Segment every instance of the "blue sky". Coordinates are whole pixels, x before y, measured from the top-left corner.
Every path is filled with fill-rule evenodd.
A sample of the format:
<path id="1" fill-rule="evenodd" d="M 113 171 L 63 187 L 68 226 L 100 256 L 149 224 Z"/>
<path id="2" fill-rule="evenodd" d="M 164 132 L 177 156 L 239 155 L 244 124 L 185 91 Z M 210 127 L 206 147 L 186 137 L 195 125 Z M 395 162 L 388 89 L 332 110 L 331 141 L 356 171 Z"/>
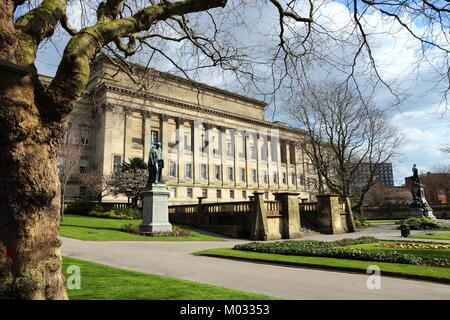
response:
<path id="1" fill-rule="evenodd" d="M 394 178 L 396 185 L 403 184 L 405 176 L 411 175 L 411 165 L 416 163 L 420 172 L 432 171 L 433 166 L 444 163 L 450 163 L 450 155 L 442 152 L 438 149 L 450 144 L 450 111 L 445 112 L 440 89 L 434 87 L 436 75 L 433 71 L 433 66 L 428 64 L 421 64 L 419 68 L 414 68 L 419 60 L 418 43 L 406 34 L 401 32 L 391 32 L 393 28 L 392 22 L 376 14 L 368 14 L 364 22 L 367 29 L 372 33 L 371 40 L 372 48 L 381 73 L 386 80 L 394 82 L 400 92 L 404 93 L 404 101 L 397 107 L 389 110 L 393 125 L 397 126 L 405 137 L 403 145 L 399 149 L 399 156 L 393 160 Z M 57 32 L 53 37 L 51 42 L 46 42 L 39 52 L 36 63 L 39 73 L 52 76 L 55 72 L 68 38 L 64 32 Z M 351 15 L 347 8 L 342 2 L 327 1 L 326 8 L 320 15 L 327 25 L 334 27 L 345 28 Z M 258 14 L 249 13 L 255 20 L 251 26 L 247 26 L 234 30 L 236 37 L 246 39 L 256 43 L 264 43 L 267 38 L 267 25 L 258 19 Z M 208 70 L 195 74 L 196 80 L 233 91 L 243 91 L 234 83 L 232 78 L 217 70 Z M 383 88 L 377 91 L 375 99 L 380 106 L 386 106 L 391 98 Z M 80 27 L 80 12 L 76 5 L 69 9 L 69 15 L 72 25 Z M 166 71 L 173 71 L 173 67 L 162 59 L 156 59 L 153 65 Z M 273 12 L 269 12 L 266 18 L 274 22 Z M 273 114 L 270 107 L 266 117 L 272 119 Z M 379 35 L 387 30 L 389 35 Z M 260 98 L 250 92 L 246 93 Z M 416 26 L 419 31 L 422 26 Z M 177 50 L 172 47 L 167 50 Z"/>

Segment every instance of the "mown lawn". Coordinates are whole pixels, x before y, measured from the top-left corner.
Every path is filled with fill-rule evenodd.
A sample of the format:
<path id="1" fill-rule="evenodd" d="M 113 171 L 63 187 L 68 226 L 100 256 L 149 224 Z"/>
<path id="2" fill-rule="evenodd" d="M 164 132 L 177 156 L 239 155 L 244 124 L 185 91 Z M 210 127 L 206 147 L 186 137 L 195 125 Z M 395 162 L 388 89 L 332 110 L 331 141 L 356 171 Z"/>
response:
<path id="1" fill-rule="evenodd" d="M 417 233 L 410 236 L 410 237 L 414 238 L 425 239 L 447 240 L 450 240 L 450 232 L 426 232 L 424 233 Z"/>
<path id="2" fill-rule="evenodd" d="M 209 285 L 162 276 L 148 274 L 116 268 L 104 265 L 68 257 L 63 257 L 63 267 L 66 272 L 69 265 L 77 265 L 80 269 L 81 288 L 68 290 L 69 299 L 74 300 L 236 300 L 261 300 L 276 299 L 272 297 L 229 289 L 217 286 Z M 66 277 L 70 276 L 70 273 L 65 273 Z"/>
<path id="3" fill-rule="evenodd" d="M 236 250 L 229 248 L 207 249 L 193 254 L 215 257 L 228 258 L 286 265 L 303 266 L 324 269 L 328 269 L 352 271 L 366 273 L 368 266 L 375 265 L 380 268 L 382 273 L 401 276 L 433 280 L 441 282 L 450 283 L 450 268 L 436 267 L 415 265 L 370 261 L 365 261 L 345 259 L 317 257 L 303 256 L 295 256 Z"/>
<path id="4" fill-rule="evenodd" d="M 401 220 L 396 219 L 398 220 L 367 220 L 365 221 L 372 224 L 381 223 L 396 223 L 400 221 Z"/>
<path id="5" fill-rule="evenodd" d="M 130 224 L 137 226 L 143 221 L 139 220 L 125 220 L 93 217 L 73 215 L 66 215 L 61 223 L 60 230 L 61 236 L 83 240 L 96 241 L 212 241 L 214 240 L 219 241 L 225 239 L 194 231 L 191 231 L 190 236 L 178 237 L 153 237 L 136 235 L 122 231 L 121 226 L 126 224 Z"/>

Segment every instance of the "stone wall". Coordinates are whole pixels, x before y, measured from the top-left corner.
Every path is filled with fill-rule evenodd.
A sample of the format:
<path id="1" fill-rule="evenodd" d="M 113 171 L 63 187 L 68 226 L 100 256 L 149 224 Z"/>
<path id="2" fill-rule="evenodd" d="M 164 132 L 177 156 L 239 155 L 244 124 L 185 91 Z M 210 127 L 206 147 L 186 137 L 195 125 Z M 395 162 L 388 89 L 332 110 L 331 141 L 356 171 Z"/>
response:
<path id="1" fill-rule="evenodd" d="M 409 210 L 409 206 L 403 205 L 391 205 L 387 206 L 367 207 L 363 207 L 363 217 L 367 219 L 379 220 L 384 219 L 406 219 L 410 217 Z M 433 213 L 437 218 L 442 219 L 450 218 L 450 204 L 444 205 L 432 205 Z"/>

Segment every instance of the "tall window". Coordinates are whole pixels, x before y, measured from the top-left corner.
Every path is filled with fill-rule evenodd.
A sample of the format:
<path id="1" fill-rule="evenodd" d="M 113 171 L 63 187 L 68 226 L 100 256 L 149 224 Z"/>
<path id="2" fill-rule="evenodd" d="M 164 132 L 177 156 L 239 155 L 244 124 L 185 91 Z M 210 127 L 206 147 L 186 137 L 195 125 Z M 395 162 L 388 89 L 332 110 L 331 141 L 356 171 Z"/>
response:
<path id="1" fill-rule="evenodd" d="M 80 174 L 86 173 L 87 169 L 88 161 L 87 159 L 80 159 L 79 164 L 79 168 Z"/>
<path id="2" fill-rule="evenodd" d="M 122 160 L 122 156 L 118 155 L 114 155 L 113 158 L 113 172 L 115 173 L 119 173 L 121 170 Z"/>
<path id="3" fill-rule="evenodd" d="M 233 177 L 233 167 L 228 167 L 227 169 L 228 179 L 229 181 L 233 181 L 234 180 Z"/>
<path id="4" fill-rule="evenodd" d="M 205 179 L 206 181 L 207 177 L 207 165 L 205 164 L 201 164 L 200 167 L 200 177 L 201 179 Z"/>
<path id="5" fill-rule="evenodd" d="M 220 165 L 216 165 L 215 168 L 215 176 L 216 180 L 221 180 L 220 167 Z"/>
<path id="6" fill-rule="evenodd" d="M 295 173 L 292 173 L 291 176 L 291 182 L 294 186 L 296 183 L 296 178 Z"/>
<path id="7" fill-rule="evenodd" d="M 276 183 L 278 182 L 277 175 L 277 171 L 273 171 L 273 183 L 277 184 Z"/>
<path id="8" fill-rule="evenodd" d="M 256 169 L 252 169 L 252 181 L 253 183 L 257 183 L 257 171 Z"/>
<path id="9" fill-rule="evenodd" d="M 287 177 L 285 172 L 283 172 L 282 175 L 282 183 L 285 184 L 287 183 Z"/>
<path id="10" fill-rule="evenodd" d="M 155 130 L 151 130 L 150 138 L 151 140 L 151 144 L 153 145 L 157 143 L 158 141 L 159 143 L 159 132 Z"/>
<path id="11" fill-rule="evenodd" d="M 235 190 L 230 190 L 230 199 L 235 199 Z"/>
<path id="12" fill-rule="evenodd" d="M 226 153 L 228 157 L 232 157 L 233 156 L 233 152 L 232 143 L 231 141 L 227 141 L 226 148 Z"/>
<path id="13" fill-rule="evenodd" d="M 188 178 L 192 178 L 192 164 L 188 162 L 185 165 L 185 177 Z"/>
<path id="14" fill-rule="evenodd" d="M 218 189 L 217 191 L 216 189 L 216 195 L 217 199 L 221 199 L 222 197 L 222 190 Z"/>
<path id="15" fill-rule="evenodd" d="M 189 198 L 193 198 L 193 189 L 191 188 L 187 188 L 187 197 Z"/>
<path id="16" fill-rule="evenodd" d="M 208 189 L 204 188 L 203 190 L 202 188 L 202 197 L 207 198 L 208 196 Z"/>
<path id="17" fill-rule="evenodd" d="M 170 191 L 170 198 L 176 198 L 176 188 L 171 188 Z"/>
<path id="18" fill-rule="evenodd" d="M 247 199 L 247 192 L 248 191 L 244 190 L 242 192 L 242 197 L 243 199 Z"/>
<path id="19" fill-rule="evenodd" d="M 250 159 L 251 159 L 255 160 L 256 158 L 256 151 L 255 144 L 251 143 L 250 146 Z"/>
<path id="20" fill-rule="evenodd" d="M 264 194 L 264 196 L 266 200 L 269 199 L 269 193 L 266 191 Z"/>
<path id="21" fill-rule="evenodd" d="M 263 172 L 263 180 L 266 185 L 268 182 L 268 171 L 264 169 Z"/>
<path id="22" fill-rule="evenodd" d="M 247 181 L 246 180 L 246 172 L 245 168 L 240 168 L 240 180 L 243 182 Z"/>
<path id="23" fill-rule="evenodd" d="M 169 176 L 172 177 L 176 177 L 176 165 L 175 161 L 169 161 Z"/>
<path id="24" fill-rule="evenodd" d="M 189 134 L 185 134 L 184 137 L 184 148 L 186 151 L 190 151 L 192 150 L 191 141 L 191 135 Z"/>

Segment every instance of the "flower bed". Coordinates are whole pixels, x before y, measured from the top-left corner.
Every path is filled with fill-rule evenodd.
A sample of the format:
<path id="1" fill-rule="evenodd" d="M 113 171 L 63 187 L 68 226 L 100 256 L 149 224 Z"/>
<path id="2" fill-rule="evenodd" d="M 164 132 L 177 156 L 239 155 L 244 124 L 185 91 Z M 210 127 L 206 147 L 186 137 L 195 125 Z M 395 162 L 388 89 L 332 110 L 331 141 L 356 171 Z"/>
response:
<path id="1" fill-rule="evenodd" d="M 348 259 L 357 260 L 387 262 L 420 265 L 425 265 L 441 267 L 450 267 L 450 260 L 438 258 L 416 256 L 409 254 L 404 254 L 396 251 L 378 250 L 368 250 L 352 248 L 346 248 L 347 245 L 352 245 L 379 242 L 376 238 L 370 237 L 365 237 L 356 239 L 347 239 L 331 242 L 305 240 L 307 241 L 297 241 L 293 240 L 280 242 L 273 242 L 269 243 L 255 242 L 237 245 L 233 249 L 238 250 L 259 252 L 276 254 L 306 256 L 327 257 Z"/>

